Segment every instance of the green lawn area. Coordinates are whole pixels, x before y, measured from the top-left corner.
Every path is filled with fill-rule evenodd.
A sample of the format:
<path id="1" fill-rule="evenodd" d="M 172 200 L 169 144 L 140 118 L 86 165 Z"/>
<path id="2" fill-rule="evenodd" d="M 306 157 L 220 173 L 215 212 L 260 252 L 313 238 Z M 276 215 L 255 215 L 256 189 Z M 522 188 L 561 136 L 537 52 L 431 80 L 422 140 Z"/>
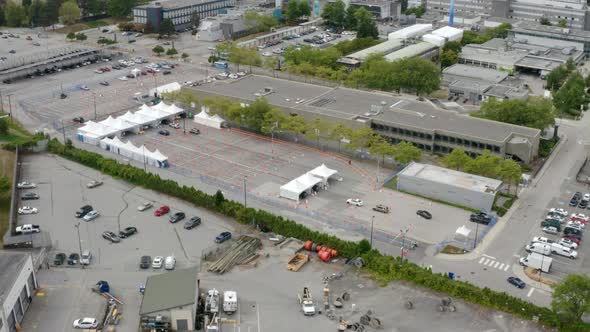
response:
<path id="1" fill-rule="evenodd" d="M 13 170 L 16 156 L 14 152 L 0 149 L 0 176 L 5 176 L 9 177 L 12 182 Z M 0 248 L 2 245 L 2 238 L 8 229 L 10 209 L 10 200 L 5 201 L 0 201 Z"/>
<path id="2" fill-rule="evenodd" d="M 110 24 L 102 20 L 95 20 L 97 21 L 93 21 L 85 22 L 85 24 L 90 28 L 95 28 L 103 26 L 106 26 Z"/>

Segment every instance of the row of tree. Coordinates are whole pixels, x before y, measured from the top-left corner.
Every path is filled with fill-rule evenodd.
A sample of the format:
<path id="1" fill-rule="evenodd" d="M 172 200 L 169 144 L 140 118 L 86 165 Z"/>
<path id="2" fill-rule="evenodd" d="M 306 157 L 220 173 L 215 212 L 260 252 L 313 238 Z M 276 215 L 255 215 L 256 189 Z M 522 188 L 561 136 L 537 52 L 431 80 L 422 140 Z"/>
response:
<path id="1" fill-rule="evenodd" d="M 469 115 L 491 120 L 543 130 L 555 124 L 555 113 L 551 101 L 542 97 L 530 97 L 526 100 L 521 100 L 517 99 L 509 100 L 500 100 L 492 98 L 482 103 L 479 111 L 473 112 Z"/>
<path id="2" fill-rule="evenodd" d="M 336 249 L 346 258 L 361 257 L 365 264 L 364 269 L 383 282 L 403 280 L 422 287 L 491 308 L 501 310 L 529 320 L 536 317 L 541 324 L 553 327 L 561 327 L 565 331 L 587 331 L 589 326 L 582 321 L 583 315 L 590 313 L 590 278 L 582 275 L 569 275 L 555 289 L 551 305 L 552 309 L 537 306 L 525 300 L 511 296 L 504 292 L 497 292 L 487 288 L 480 288 L 467 282 L 449 278 L 446 274 L 438 273 L 408 261 L 384 255 L 375 249 L 371 249 L 371 244 L 365 239 L 358 242 L 345 241 L 332 235 L 312 230 L 293 221 L 266 211 L 247 208 L 242 204 L 225 198 L 219 190 L 212 196 L 190 186 L 182 186 L 175 181 L 162 178 L 158 175 L 127 164 L 121 164 L 112 159 L 108 159 L 98 154 L 63 145 L 54 139 L 49 142 L 49 151 L 63 157 L 139 186 L 190 202 L 195 205 L 224 215 L 246 225 L 250 225 L 254 222 L 263 231 L 315 242 Z"/>
<path id="3" fill-rule="evenodd" d="M 472 44 L 482 44 L 494 38 L 501 38 L 503 39 L 507 37 L 509 30 L 513 27 L 507 23 L 503 23 L 498 26 L 499 27 L 487 29 L 480 33 L 475 31 L 469 30 L 463 30 L 463 36 L 462 43 L 463 45 Z"/>
<path id="4" fill-rule="evenodd" d="M 571 73 L 563 85 L 557 91 L 553 93 L 553 103 L 559 115 L 566 114 L 578 117 L 584 109 L 588 108 L 586 106 L 589 100 L 588 94 L 586 92 L 586 83 L 582 75 L 577 70 L 576 72 Z"/>
<path id="5" fill-rule="evenodd" d="M 287 5 L 286 12 L 284 16 L 288 23 L 292 24 L 296 23 L 302 19 L 311 16 L 311 7 L 308 0 L 290 0 Z"/>
<path id="6" fill-rule="evenodd" d="M 340 30 L 344 29 L 357 31 L 357 38 L 371 37 L 377 39 L 379 34 L 378 29 L 372 14 L 363 7 L 358 8 L 353 5 L 349 5 L 347 9 L 343 1 L 338 0 L 335 2 L 330 2 L 325 5 L 321 15 L 324 20 L 324 24 L 328 27 L 336 30 Z"/>

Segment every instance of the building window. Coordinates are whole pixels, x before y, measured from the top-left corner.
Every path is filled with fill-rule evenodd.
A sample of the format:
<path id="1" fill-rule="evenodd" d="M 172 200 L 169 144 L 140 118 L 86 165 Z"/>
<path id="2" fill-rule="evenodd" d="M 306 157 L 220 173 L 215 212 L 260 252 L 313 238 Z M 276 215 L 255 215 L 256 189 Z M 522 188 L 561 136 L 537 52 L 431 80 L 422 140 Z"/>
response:
<path id="1" fill-rule="evenodd" d="M 493 147 L 495 152 L 500 152 L 500 147 L 499 146 L 495 146 Z"/>

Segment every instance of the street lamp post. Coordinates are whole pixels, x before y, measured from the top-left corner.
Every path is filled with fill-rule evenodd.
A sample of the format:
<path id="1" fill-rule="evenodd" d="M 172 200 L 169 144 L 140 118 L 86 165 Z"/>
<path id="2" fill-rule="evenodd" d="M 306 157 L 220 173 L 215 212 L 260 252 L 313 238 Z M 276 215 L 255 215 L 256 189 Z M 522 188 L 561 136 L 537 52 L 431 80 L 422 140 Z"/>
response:
<path id="1" fill-rule="evenodd" d="M 94 120 L 98 119 L 97 118 L 96 102 L 96 95 L 93 91 L 92 95 L 93 94 L 94 111 Z"/>
<path id="2" fill-rule="evenodd" d="M 63 138 L 63 143 L 66 144 L 66 138 L 65 127 L 63 122 L 63 118 L 61 121 L 62 128 Z"/>
<path id="3" fill-rule="evenodd" d="M 374 215 L 372 216 L 371 225 L 370 241 L 370 245 L 372 249 L 373 247 L 373 234 L 374 224 L 374 220 L 375 216 Z"/>
<path id="4" fill-rule="evenodd" d="M 476 223 L 476 230 L 474 240 L 473 247 L 474 251 L 476 247 L 478 232 L 478 229 L 479 223 Z"/>
<path id="5" fill-rule="evenodd" d="M 400 228 L 400 233 L 402 234 L 402 238 L 401 255 L 401 261 L 403 264 L 404 258 L 405 240 L 406 234 L 409 230 L 409 228 L 406 228 L 406 230 L 401 230 Z"/>
<path id="6" fill-rule="evenodd" d="M 244 176 L 243 181 L 244 198 L 244 207 L 247 208 L 247 199 L 246 182 L 246 176 Z"/>
<path id="7" fill-rule="evenodd" d="M 185 128 L 186 116 L 188 115 L 185 114 L 184 118 L 183 116 L 183 134 L 186 134 L 186 126 Z"/>
<path id="8" fill-rule="evenodd" d="M 11 119 L 12 117 L 12 113 L 11 102 L 11 98 L 12 94 L 8 94 L 9 108 L 9 113 Z"/>
<path id="9" fill-rule="evenodd" d="M 78 240 L 79 244 L 79 250 L 80 260 L 82 257 L 82 253 L 81 240 L 79 226 L 80 228 L 80 222 L 73 226 L 77 229 Z M 86 269 L 85 268 L 84 264 L 80 264 L 82 265 L 82 269 Z"/>
<path id="10" fill-rule="evenodd" d="M 145 151 L 145 145 L 142 146 L 143 150 L 143 156 L 144 172 L 148 173 L 147 172 L 146 162 Z"/>

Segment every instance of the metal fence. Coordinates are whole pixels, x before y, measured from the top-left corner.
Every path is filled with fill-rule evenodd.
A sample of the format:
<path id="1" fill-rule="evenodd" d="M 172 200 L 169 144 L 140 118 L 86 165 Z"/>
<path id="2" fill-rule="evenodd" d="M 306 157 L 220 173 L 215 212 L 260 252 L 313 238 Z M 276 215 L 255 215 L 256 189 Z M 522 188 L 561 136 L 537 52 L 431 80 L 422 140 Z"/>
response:
<path id="1" fill-rule="evenodd" d="M 476 222 L 476 230 L 473 237 L 457 239 L 454 233 L 446 239 L 438 243 L 435 248 L 434 253 L 435 255 L 441 252 L 447 245 L 451 245 L 456 247 L 461 248 L 466 252 L 472 251 L 482 242 L 485 237 L 489 232 L 496 224 L 498 218 L 496 214 L 491 214 L 492 219 L 489 224 L 484 227 L 480 227 Z"/>

